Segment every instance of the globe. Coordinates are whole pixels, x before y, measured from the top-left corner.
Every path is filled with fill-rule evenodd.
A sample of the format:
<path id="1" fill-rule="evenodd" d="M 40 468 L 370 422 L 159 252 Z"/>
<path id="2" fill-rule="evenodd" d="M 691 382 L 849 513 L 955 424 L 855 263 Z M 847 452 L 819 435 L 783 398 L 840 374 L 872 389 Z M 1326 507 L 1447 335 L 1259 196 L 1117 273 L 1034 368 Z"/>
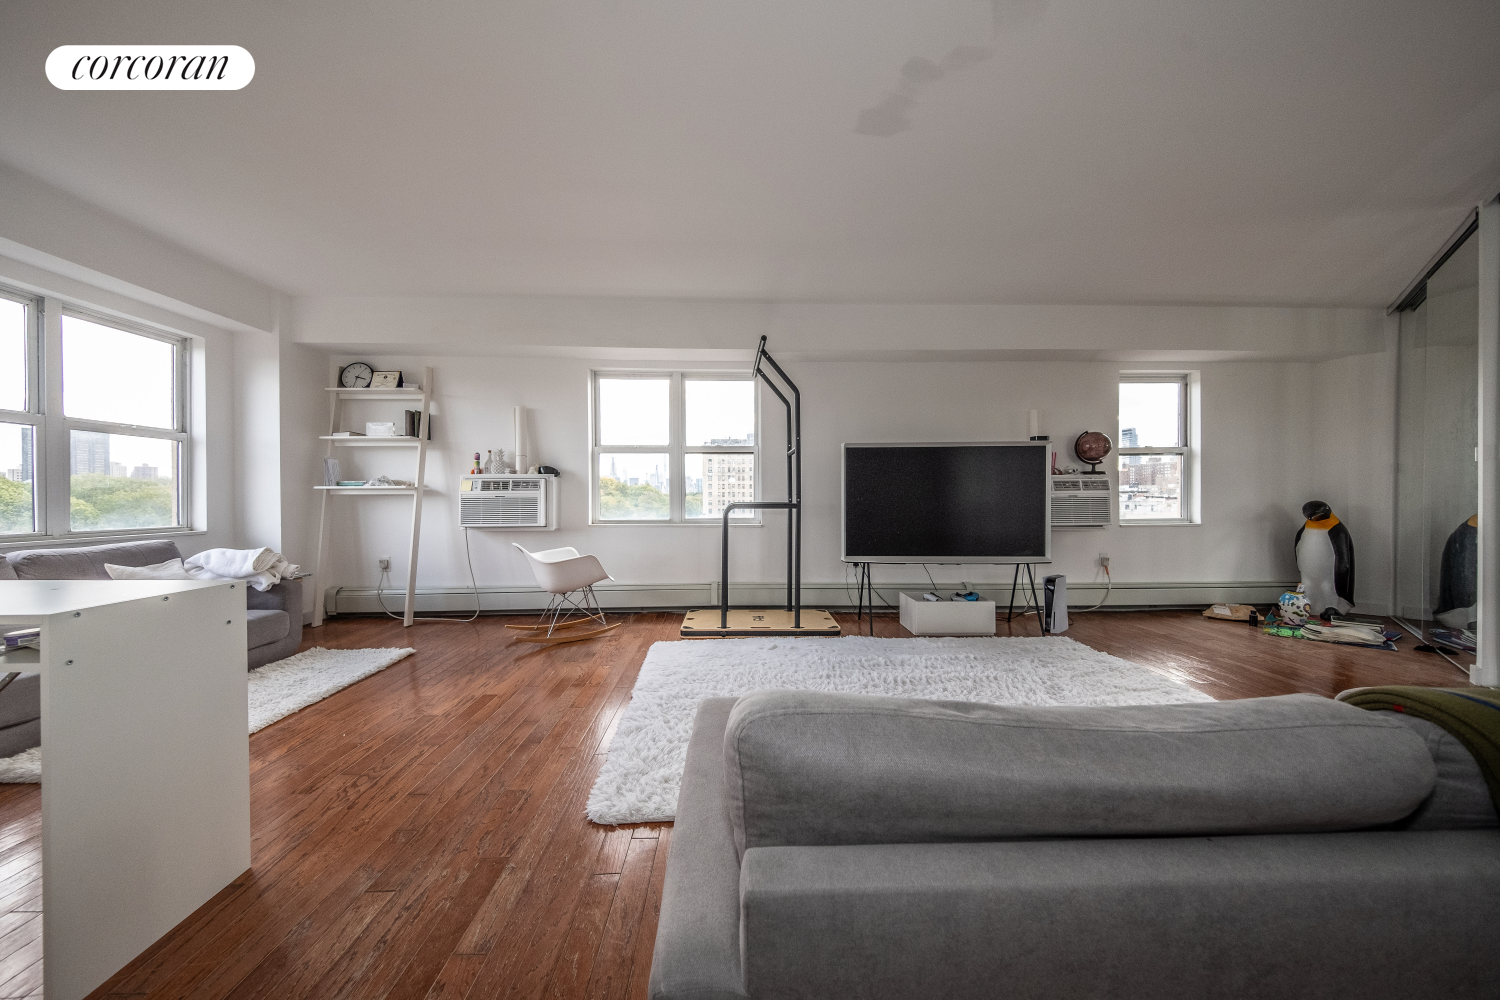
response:
<path id="1" fill-rule="evenodd" d="M 1081 461 L 1095 467 L 1111 453 L 1113 445 L 1109 436 L 1102 432 L 1096 431 L 1087 431 L 1080 435 L 1075 442 L 1074 449 L 1077 456 Z M 1091 472 L 1097 473 L 1097 468 L 1091 468 Z"/>

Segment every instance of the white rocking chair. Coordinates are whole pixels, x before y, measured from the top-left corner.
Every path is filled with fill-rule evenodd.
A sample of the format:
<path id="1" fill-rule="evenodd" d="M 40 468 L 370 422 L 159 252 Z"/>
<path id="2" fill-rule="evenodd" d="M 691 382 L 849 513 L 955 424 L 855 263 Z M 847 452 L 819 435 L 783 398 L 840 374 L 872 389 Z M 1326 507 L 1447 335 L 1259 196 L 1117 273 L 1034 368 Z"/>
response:
<path id="1" fill-rule="evenodd" d="M 525 633 L 516 637 L 521 641 L 555 644 L 592 638 L 613 630 L 620 623 L 608 624 L 593 589 L 593 584 L 612 579 L 594 555 L 580 555 L 573 547 L 562 547 L 533 553 L 515 543 L 529 561 L 538 585 L 552 596 L 542 615 L 543 623 L 535 625 L 509 625 L 505 627 Z M 574 632 L 575 626 L 595 624 L 600 627 Z"/>

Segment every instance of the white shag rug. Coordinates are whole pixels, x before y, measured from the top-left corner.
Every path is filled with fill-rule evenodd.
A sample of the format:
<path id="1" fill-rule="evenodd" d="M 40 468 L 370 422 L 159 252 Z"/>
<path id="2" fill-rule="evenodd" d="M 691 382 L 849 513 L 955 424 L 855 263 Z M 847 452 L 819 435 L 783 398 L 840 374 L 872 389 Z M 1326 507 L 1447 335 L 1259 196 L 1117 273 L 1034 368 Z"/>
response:
<path id="1" fill-rule="evenodd" d="M 892 639 L 851 636 L 833 639 L 753 638 L 657 642 L 650 648 L 587 804 L 588 818 L 605 825 L 673 820 L 696 708 L 703 699 L 777 689 L 867 694 L 1012 705 L 1129 705 L 1207 702 L 1215 699 L 1136 664 L 1093 649 L 1065 637 L 1033 638 L 926 638 Z"/>
<path id="2" fill-rule="evenodd" d="M 248 732 L 252 734 L 377 672 L 414 653 L 414 648 L 329 649 L 316 647 L 248 672 L 249 711 Z M 0 758 L 0 784 L 41 782 L 42 755 L 40 746 L 8 758 Z"/>
<path id="3" fill-rule="evenodd" d="M 322 700 L 360 680 L 382 670 L 416 652 L 413 648 L 330 649 L 315 647 L 249 672 L 249 733 L 254 733 L 307 706 Z"/>

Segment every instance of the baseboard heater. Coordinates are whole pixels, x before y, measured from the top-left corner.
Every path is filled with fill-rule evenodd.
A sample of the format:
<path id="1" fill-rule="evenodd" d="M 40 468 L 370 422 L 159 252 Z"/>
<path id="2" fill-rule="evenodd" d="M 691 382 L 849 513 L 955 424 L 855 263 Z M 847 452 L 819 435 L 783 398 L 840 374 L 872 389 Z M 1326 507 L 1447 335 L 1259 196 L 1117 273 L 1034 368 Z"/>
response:
<path id="1" fill-rule="evenodd" d="M 1104 608 L 1135 609 L 1202 607 L 1216 603 L 1274 604 L 1283 592 L 1296 586 L 1294 582 L 1115 583 Z M 716 606 L 719 600 L 717 582 L 668 584 L 619 584 L 595 589 L 605 610 L 679 611 Z M 547 604 L 547 595 L 533 585 L 479 587 L 481 611 L 526 613 L 539 610 Z M 429 587 L 415 590 L 418 611 L 449 614 L 474 611 L 474 593 L 467 587 Z M 375 588 L 332 586 L 324 592 L 328 614 L 379 614 L 381 609 Z M 853 612 L 856 605 L 855 588 L 841 583 L 803 583 L 807 603 Z M 785 587 L 782 583 L 734 584 L 732 596 L 736 606 L 762 607 L 779 595 L 784 598 Z M 926 578 L 902 582 L 876 582 L 876 610 L 885 610 L 882 602 L 887 599 L 894 611 L 900 590 L 920 593 L 932 589 Z M 1104 596 L 1104 583 L 1081 583 L 1070 578 L 1067 585 L 1067 606 L 1074 608 L 1092 607 Z M 995 600 L 1003 607 L 1009 595 L 1010 583 L 977 584 L 969 583 L 984 600 Z M 392 611 L 400 610 L 400 592 L 385 591 L 386 608 Z M 959 589 L 955 581 L 940 585 L 940 594 Z"/>

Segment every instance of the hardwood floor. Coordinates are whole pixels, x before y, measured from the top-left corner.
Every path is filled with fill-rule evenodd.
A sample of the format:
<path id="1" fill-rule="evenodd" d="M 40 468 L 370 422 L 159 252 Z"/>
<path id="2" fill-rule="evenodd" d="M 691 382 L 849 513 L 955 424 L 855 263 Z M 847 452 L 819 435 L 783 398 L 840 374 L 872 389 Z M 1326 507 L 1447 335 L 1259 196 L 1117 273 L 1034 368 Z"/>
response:
<path id="1" fill-rule="evenodd" d="M 469 997 L 643 998 L 672 829 L 669 824 L 605 829 L 586 822 L 583 805 L 649 644 L 675 638 L 681 615 L 640 614 L 606 637 L 574 645 L 541 647 L 513 642 L 501 618 L 404 628 L 387 618 L 340 618 L 307 633 L 306 647 L 414 646 L 418 654 L 250 737 L 254 867 L 105 984 L 95 997 L 446 1000 Z M 1352 686 L 1388 683 L 1464 686 L 1465 676 L 1435 654 L 1367 650 L 1271 637 L 1246 627 L 1171 611 L 1076 615 L 1069 637 L 1145 665 L 1222 699 L 1307 691 L 1327 696 Z M 40 996 L 40 791 L 34 786 L 0 786 L 0 998 Z M 876 635 L 905 635 L 892 616 L 878 616 Z M 1015 622 L 1015 635 L 1035 635 L 1032 618 Z M 847 632 L 857 627 L 852 616 L 838 615 Z"/>

